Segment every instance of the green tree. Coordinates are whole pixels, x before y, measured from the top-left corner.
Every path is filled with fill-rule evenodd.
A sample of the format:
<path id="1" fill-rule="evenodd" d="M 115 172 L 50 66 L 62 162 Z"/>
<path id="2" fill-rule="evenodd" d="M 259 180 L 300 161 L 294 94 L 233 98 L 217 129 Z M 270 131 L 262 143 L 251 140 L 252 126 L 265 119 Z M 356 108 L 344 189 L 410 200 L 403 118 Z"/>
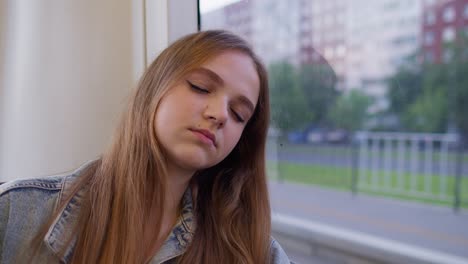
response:
<path id="1" fill-rule="evenodd" d="M 404 122 L 409 130 L 420 132 L 445 132 L 447 125 L 447 98 L 445 89 L 433 89 L 435 90 L 426 89 L 422 95 L 418 97 L 416 101 L 408 108 L 404 116 Z"/>
<path id="2" fill-rule="evenodd" d="M 447 125 L 447 105 L 448 94 L 447 89 L 448 85 L 447 72 L 447 66 L 440 64 L 428 64 L 420 66 L 417 73 L 411 72 L 418 80 L 413 80 L 413 85 L 420 85 L 417 87 L 412 87 L 406 86 L 399 89 L 407 88 L 410 92 L 407 93 L 407 98 L 404 105 L 399 110 L 397 104 L 393 104 L 394 112 L 398 113 L 402 124 L 405 130 L 417 132 L 438 133 L 442 133 L 446 131 Z M 405 75 L 410 76 L 406 71 Z"/>
<path id="3" fill-rule="evenodd" d="M 454 85 L 453 102 L 454 112 L 455 114 L 454 118 L 460 133 L 463 137 L 466 144 L 468 141 L 468 58 L 466 58 L 466 51 L 465 53 L 465 60 L 457 62 L 455 69 L 456 73 L 453 84 Z"/>
<path id="4" fill-rule="evenodd" d="M 388 83 L 389 88 L 388 91 L 387 96 L 390 102 L 390 111 L 400 116 L 407 111 L 410 105 L 415 102 L 417 98 L 421 95 L 422 89 L 422 82 L 423 76 L 420 67 L 413 65 L 405 65 L 400 67 L 397 71 L 393 76 L 389 78 Z"/>
<path id="5" fill-rule="evenodd" d="M 337 78 L 335 73 L 331 66 L 325 63 L 320 64 L 302 65 L 299 71 L 299 85 L 303 91 L 307 105 L 313 114 L 312 118 L 310 121 L 317 124 L 327 125 L 329 112 L 339 94 L 336 88 L 336 84 Z"/>
<path id="6" fill-rule="evenodd" d="M 344 93 L 338 97 L 334 106 L 330 112 L 330 119 L 334 124 L 334 126 L 348 130 L 353 131 L 360 129 L 363 125 L 365 121 L 368 116 L 367 111 L 369 107 L 372 103 L 372 99 L 368 96 L 362 92 L 358 90 L 351 90 L 350 92 Z"/>
<path id="7" fill-rule="evenodd" d="M 285 62 L 279 62 L 269 66 L 270 99 L 271 103 L 271 120 L 274 126 L 284 132 L 302 128 L 311 121 L 311 113 L 307 106 L 303 92 L 298 85 L 298 80 L 297 75 L 293 66 Z"/>
<path id="8" fill-rule="evenodd" d="M 448 99 L 450 103 L 448 108 L 449 114 L 449 123 L 453 122 L 456 126 L 458 130 L 465 142 L 465 144 L 468 143 L 468 67 L 468 34 L 459 34 L 464 32 L 459 32 L 456 42 L 446 44 L 445 49 L 451 50 L 451 59 L 445 64 L 447 68 L 447 73 Z"/>
<path id="9" fill-rule="evenodd" d="M 390 110 L 400 118 L 402 129 L 418 132 L 437 132 L 442 133 L 447 132 L 450 127 L 454 127 L 458 128 L 458 132 L 466 139 L 468 139 L 468 106 L 468 54 L 467 38 L 459 36 L 455 42 L 444 44 L 443 52 L 452 56 L 444 56 L 441 62 L 424 64 L 410 63 L 400 68 L 389 80 L 389 87 L 388 96 L 390 103 Z"/>

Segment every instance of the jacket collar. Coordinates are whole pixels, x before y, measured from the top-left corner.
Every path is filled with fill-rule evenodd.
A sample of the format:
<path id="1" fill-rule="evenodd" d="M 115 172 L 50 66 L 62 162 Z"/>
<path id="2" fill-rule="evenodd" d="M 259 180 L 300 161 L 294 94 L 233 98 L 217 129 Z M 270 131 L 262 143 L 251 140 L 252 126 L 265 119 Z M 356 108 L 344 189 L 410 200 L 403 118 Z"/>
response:
<path id="1" fill-rule="evenodd" d="M 72 254 L 76 244 L 76 236 L 73 232 L 77 223 L 79 215 L 81 203 L 87 190 L 85 188 L 78 191 L 66 204 L 62 209 L 50 227 L 44 238 L 46 245 L 55 255 L 60 256 L 63 251 L 64 255 L 59 259 L 65 263 L 70 263 Z M 182 199 L 182 211 L 176 224 L 161 248 L 150 263 L 160 263 L 183 254 L 193 238 L 196 227 L 193 212 L 193 205 L 191 188 L 187 188 Z M 57 205 L 62 205 L 69 196 L 74 182 L 84 169 L 92 163 L 92 161 L 83 165 L 79 168 L 71 175 L 64 178 L 62 188 L 57 201 Z"/>

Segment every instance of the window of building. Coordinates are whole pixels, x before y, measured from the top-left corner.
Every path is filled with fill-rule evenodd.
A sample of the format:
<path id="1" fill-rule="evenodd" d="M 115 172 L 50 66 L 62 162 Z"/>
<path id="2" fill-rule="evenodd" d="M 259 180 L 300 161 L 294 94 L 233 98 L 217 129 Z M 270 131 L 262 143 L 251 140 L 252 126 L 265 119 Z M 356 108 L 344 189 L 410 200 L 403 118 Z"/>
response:
<path id="1" fill-rule="evenodd" d="M 314 29 L 321 29 L 322 27 L 322 23 L 323 25 L 322 20 L 323 18 L 319 16 L 316 16 L 313 20 L 313 25 Z"/>
<path id="2" fill-rule="evenodd" d="M 426 25 L 431 25 L 435 24 L 436 20 L 436 16 L 435 16 L 434 12 L 429 12 L 427 13 L 426 13 L 425 17 L 425 21 Z"/>
<path id="3" fill-rule="evenodd" d="M 324 17 L 324 21 L 323 22 L 324 26 L 326 26 L 327 27 L 332 25 L 333 23 L 333 17 L 330 15 L 328 15 Z"/>
<path id="4" fill-rule="evenodd" d="M 429 50 L 425 52 L 424 57 L 424 61 L 427 63 L 433 63 L 434 61 L 434 53 L 431 51 Z"/>
<path id="5" fill-rule="evenodd" d="M 465 4 L 464 9 L 464 10 L 463 14 L 465 15 L 463 15 L 465 19 L 468 19 L 468 4 Z"/>
<path id="6" fill-rule="evenodd" d="M 343 25 L 345 22 L 345 15 L 341 12 L 342 13 L 338 13 L 336 16 L 336 23 L 340 25 Z"/>
<path id="7" fill-rule="evenodd" d="M 456 17 L 455 9 L 451 6 L 449 6 L 445 8 L 443 12 L 443 18 L 444 22 L 451 22 L 455 20 L 455 15 Z"/>
<path id="8" fill-rule="evenodd" d="M 329 47 L 331 46 L 327 47 L 326 47 L 324 51 L 324 57 L 328 60 L 333 59 L 334 55 L 334 51 L 333 47 Z"/>
<path id="9" fill-rule="evenodd" d="M 383 9 L 385 10 L 383 11 L 390 11 L 395 9 L 398 8 L 398 4 L 400 4 L 396 1 L 391 1 L 385 4 Z"/>
<path id="10" fill-rule="evenodd" d="M 442 33 L 442 41 L 445 42 L 452 42 L 455 38 L 456 32 L 453 26 L 445 27 Z"/>
<path id="11" fill-rule="evenodd" d="M 434 42 L 434 32 L 430 31 L 429 31 L 425 33 L 424 38 L 424 44 L 427 46 L 429 46 L 433 44 Z"/>
<path id="12" fill-rule="evenodd" d="M 442 59 L 444 63 L 448 63 L 452 60 L 453 56 L 453 51 L 450 49 L 445 49 L 443 50 Z"/>
<path id="13" fill-rule="evenodd" d="M 315 14 L 320 14 L 322 10 L 321 2 L 319 1 L 314 1 L 312 7 L 314 15 Z"/>
<path id="14" fill-rule="evenodd" d="M 313 39 L 312 37 L 312 42 L 314 46 L 320 46 L 321 42 L 321 34 L 314 34 Z"/>
<path id="15" fill-rule="evenodd" d="M 336 52 L 335 52 L 337 57 L 341 57 L 340 58 L 345 56 L 346 52 L 346 48 L 345 45 L 341 44 L 339 46 L 338 44 L 336 48 Z"/>

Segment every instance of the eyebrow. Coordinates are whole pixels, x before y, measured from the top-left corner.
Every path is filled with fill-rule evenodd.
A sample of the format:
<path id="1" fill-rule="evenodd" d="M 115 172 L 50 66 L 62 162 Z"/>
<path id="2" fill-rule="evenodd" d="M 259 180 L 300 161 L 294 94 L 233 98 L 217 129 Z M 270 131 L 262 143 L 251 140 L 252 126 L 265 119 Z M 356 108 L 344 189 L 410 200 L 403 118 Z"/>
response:
<path id="1" fill-rule="evenodd" d="M 196 72 L 204 74 L 213 81 L 222 86 L 224 86 L 224 81 L 219 75 L 212 71 L 206 68 L 202 67 L 198 68 L 193 71 Z M 255 109 L 254 105 L 253 104 L 246 96 L 242 95 L 241 95 L 236 99 L 248 108 L 253 113 Z"/>
<path id="2" fill-rule="evenodd" d="M 196 69 L 195 68 L 194 72 L 198 72 L 206 75 L 213 81 L 220 85 L 224 85 L 224 80 L 220 77 L 214 72 L 206 68 L 201 67 Z"/>

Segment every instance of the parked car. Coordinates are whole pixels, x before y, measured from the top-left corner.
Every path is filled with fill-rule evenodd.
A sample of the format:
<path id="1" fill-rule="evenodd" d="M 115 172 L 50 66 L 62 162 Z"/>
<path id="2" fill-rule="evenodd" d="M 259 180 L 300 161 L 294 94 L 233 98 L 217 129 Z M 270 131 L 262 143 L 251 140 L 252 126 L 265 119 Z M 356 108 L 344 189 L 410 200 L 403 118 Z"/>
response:
<path id="1" fill-rule="evenodd" d="M 351 136 L 350 133 L 343 129 L 337 129 L 329 131 L 326 134 L 326 141 L 329 143 L 344 143 L 349 142 Z"/>
<path id="2" fill-rule="evenodd" d="M 298 144 L 303 144 L 308 143 L 312 144 L 327 143 L 335 144 L 346 143 L 351 140 L 351 133 L 343 129 L 335 129 L 324 127 L 310 126 L 303 130 L 298 130 L 292 131 L 287 134 L 287 139 L 289 143 Z"/>
<path id="3" fill-rule="evenodd" d="M 306 134 L 302 131 L 292 131 L 287 134 L 287 138 L 289 143 L 298 144 L 302 144 L 307 142 L 306 139 Z"/>

